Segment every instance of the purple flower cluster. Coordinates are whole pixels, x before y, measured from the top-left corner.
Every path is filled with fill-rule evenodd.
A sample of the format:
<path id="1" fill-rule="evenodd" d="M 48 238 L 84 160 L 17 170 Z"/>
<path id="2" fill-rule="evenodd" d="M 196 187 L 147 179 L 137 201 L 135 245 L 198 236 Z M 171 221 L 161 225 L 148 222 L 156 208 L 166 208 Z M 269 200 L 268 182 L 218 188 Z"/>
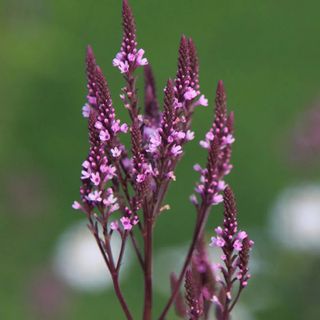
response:
<path id="1" fill-rule="evenodd" d="M 237 212 L 236 205 L 233 193 L 230 187 L 226 187 L 224 194 L 224 220 L 223 227 L 218 226 L 215 230 L 216 236 L 211 238 L 211 242 L 210 246 L 221 248 L 223 254 L 221 257 L 224 265 L 218 265 L 216 269 L 222 273 L 223 280 L 219 280 L 222 285 L 219 293 L 213 296 L 212 301 L 217 305 L 217 313 L 221 316 L 217 319 L 227 319 L 234 305 L 232 302 L 232 290 L 237 280 L 239 283 L 239 287 L 237 295 L 234 301 L 237 301 L 242 289 L 246 287 L 250 278 L 248 265 L 249 261 L 249 253 L 253 246 L 253 242 L 245 231 L 238 230 Z"/>
<path id="2" fill-rule="evenodd" d="M 142 49 L 138 49 L 134 17 L 127 0 L 123 0 L 123 37 L 120 51 L 113 61 L 113 65 L 118 68 L 124 79 L 124 85 L 121 89 L 120 98 L 130 117 L 130 124 L 122 123 L 116 116 L 107 81 L 101 69 L 97 64 L 92 49 L 88 47 L 86 60 L 87 82 L 87 101 L 82 110 L 82 116 L 88 120 L 89 144 L 89 152 L 82 165 L 80 194 L 82 202 L 74 201 L 73 208 L 84 212 L 89 222 L 88 226 L 94 237 L 112 277 L 115 292 L 127 319 L 134 319 L 119 284 L 119 275 L 127 242 L 131 241 L 144 276 L 144 297 L 143 320 L 151 320 L 153 307 L 152 266 L 153 235 L 156 220 L 163 210 L 171 208 L 163 203 L 170 183 L 176 180 L 175 170 L 184 152 L 185 144 L 196 137 L 191 128 L 193 114 L 197 106 L 208 106 L 208 101 L 200 91 L 199 78 L 199 64 L 195 46 L 191 38 L 181 37 L 178 55 L 178 66 L 175 78 L 167 81 L 163 94 L 163 109 L 160 111 L 152 69 Z M 241 288 L 244 288 L 249 278 L 248 267 L 249 252 L 252 245 L 245 232 L 237 232 L 236 215 L 231 209 L 229 190 L 224 180 L 233 167 L 230 163 L 233 135 L 233 113 L 227 113 L 226 96 L 222 81 L 220 81 L 217 88 L 215 104 L 215 118 L 211 128 L 200 145 L 208 151 L 207 166 L 203 169 L 197 164 L 194 168 L 201 176 L 195 190 L 199 195 L 192 195 L 191 200 L 195 206 L 197 215 L 191 243 L 181 273 L 171 278 L 172 292 L 158 320 L 164 320 L 173 302 L 181 317 L 191 319 L 207 319 L 212 301 L 216 296 L 217 289 L 216 278 L 209 262 L 204 234 L 204 228 L 212 206 L 224 201 L 222 194 L 225 189 L 225 205 L 226 209 L 224 229 L 217 227 L 217 237 L 213 238 L 212 244 L 219 247 L 224 251 L 225 259 L 230 265 L 220 270 L 233 274 L 237 270 Z M 138 97 L 136 72 L 143 66 L 145 83 L 144 109 Z M 111 247 L 111 238 L 116 233 L 121 237 L 121 249 L 118 257 L 114 256 Z M 180 288 L 185 279 L 186 305 L 183 301 Z M 124 135 L 130 136 L 130 147 L 126 147 L 122 140 Z"/>
<path id="3" fill-rule="evenodd" d="M 200 173 L 200 183 L 197 184 L 195 191 L 211 205 L 215 205 L 221 203 L 223 200 L 221 193 L 227 185 L 224 180 L 224 177 L 230 173 L 232 166 L 230 163 L 231 153 L 231 145 L 235 140 L 233 134 L 233 113 L 227 114 L 226 103 L 226 96 L 222 80 L 219 81 L 216 93 L 216 102 L 215 119 L 212 126 L 205 136 L 205 140 L 201 140 L 200 144 L 203 148 L 208 149 L 208 160 L 207 165 L 204 169 L 198 164 L 196 164 L 193 169 Z M 192 202 L 197 203 L 196 197 L 194 195 L 190 198 Z"/>

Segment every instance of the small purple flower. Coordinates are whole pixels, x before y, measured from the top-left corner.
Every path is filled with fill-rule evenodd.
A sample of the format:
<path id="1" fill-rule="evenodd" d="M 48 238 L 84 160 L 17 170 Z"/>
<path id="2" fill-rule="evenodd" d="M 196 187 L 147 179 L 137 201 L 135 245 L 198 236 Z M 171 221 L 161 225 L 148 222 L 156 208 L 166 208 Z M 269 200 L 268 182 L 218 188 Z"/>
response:
<path id="1" fill-rule="evenodd" d="M 143 49 L 139 49 L 136 55 L 136 62 L 137 66 L 143 66 L 148 64 L 148 60 L 145 58 L 143 58 L 145 51 Z"/>
<path id="2" fill-rule="evenodd" d="M 237 241 L 236 239 L 233 245 L 233 248 L 237 251 L 241 251 L 242 249 L 242 243 L 241 241 L 237 239 Z"/>
<path id="3" fill-rule="evenodd" d="M 122 217 L 120 220 L 124 229 L 125 230 L 126 230 L 130 231 L 132 228 L 133 227 L 131 223 L 129 218 L 125 217 Z"/>
<path id="4" fill-rule="evenodd" d="M 101 194 L 103 192 L 99 191 L 96 190 L 94 191 L 90 193 L 89 192 L 88 199 L 89 200 L 95 202 L 100 202 L 102 201 Z"/>
<path id="5" fill-rule="evenodd" d="M 222 138 L 222 145 L 225 145 L 232 144 L 235 140 L 232 134 L 228 134 L 227 136 Z"/>
<path id="6" fill-rule="evenodd" d="M 203 95 L 201 95 L 198 100 L 199 101 L 194 102 L 194 107 L 201 106 L 207 107 L 208 105 L 208 99 Z"/>
<path id="7" fill-rule="evenodd" d="M 218 236 L 222 236 L 223 232 L 223 230 L 220 226 L 216 228 L 215 227 L 215 231 Z"/>
<path id="8" fill-rule="evenodd" d="M 101 141 L 106 141 L 110 140 L 110 135 L 108 131 L 109 130 L 101 130 L 99 136 Z"/>
<path id="9" fill-rule="evenodd" d="M 189 130 L 187 131 L 185 137 L 186 135 L 186 140 L 189 141 L 193 140 L 195 136 L 195 133 L 193 131 Z"/>
<path id="10" fill-rule="evenodd" d="M 96 97 L 90 96 L 89 95 L 87 96 L 88 102 L 88 103 L 92 105 L 96 105 L 97 101 Z"/>
<path id="11" fill-rule="evenodd" d="M 184 94 L 184 98 L 187 100 L 191 100 L 193 99 L 197 96 L 197 92 L 192 88 L 190 87 L 189 86 Z"/>
<path id="12" fill-rule="evenodd" d="M 112 221 L 110 224 L 110 229 L 114 231 L 118 230 L 119 228 L 119 226 L 118 221 L 114 220 L 116 221 Z"/>
<path id="13" fill-rule="evenodd" d="M 122 152 L 118 147 L 115 147 L 110 150 L 113 157 L 115 158 L 119 158 Z"/>
<path id="14" fill-rule="evenodd" d="M 84 118 L 89 118 L 91 109 L 89 104 L 86 103 L 83 107 L 82 110 L 82 114 Z"/>
<path id="15" fill-rule="evenodd" d="M 120 131 L 123 133 L 127 133 L 129 128 L 127 124 L 125 123 L 123 123 L 120 127 Z"/>
<path id="16" fill-rule="evenodd" d="M 100 184 L 100 180 L 101 181 L 99 172 L 95 172 L 97 173 L 92 173 L 91 176 L 91 180 L 94 185 L 97 186 Z"/>
<path id="17" fill-rule="evenodd" d="M 72 205 L 72 208 L 76 210 L 82 209 L 81 208 L 81 206 L 79 202 L 78 201 L 74 201 Z"/>
<path id="18" fill-rule="evenodd" d="M 182 152 L 182 147 L 179 145 L 174 144 L 171 149 L 171 154 L 176 157 L 177 156 L 181 154 L 182 154 L 183 150 Z"/>
<path id="19" fill-rule="evenodd" d="M 154 153 L 158 151 L 158 147 L 162 144 L 161 143 L 162 140 L 160 135 L 156 130 L 155 132 L 151 134 L 149 143 L 148 147 L 147 152 L 152 153 Z"/>
<path id="20" fill-rule="evenodd" d="M 176 181 L 176 177 L 173 171 L 171 171 L 167 173 L 167 178 L 172 180 L 175 181 Z"/>
<path id="21" fill-rule="evenodd" d="M 215 247 L 219 247 L 221 248 L 225 246 L 225 240 L 222 238 L 218 236 L 219 237 L 212 237 L 211 240 L 210 246 Z"/>
<path id="22" fill-rule="evenodd" d="M 237 236 L 238 239 L 242 241 L 243 240 L 246 238 L 247 238 L 248 235 L 247 234 L 245 231 L 239 231 L 238 235 Z"/>
<path id="23" fill-rule="evenodd" d="M 146 177 L 146 175 L 144 174 L 138 174 L 136 178 L 137 183 L 141 183 L 145 181 Z"/>

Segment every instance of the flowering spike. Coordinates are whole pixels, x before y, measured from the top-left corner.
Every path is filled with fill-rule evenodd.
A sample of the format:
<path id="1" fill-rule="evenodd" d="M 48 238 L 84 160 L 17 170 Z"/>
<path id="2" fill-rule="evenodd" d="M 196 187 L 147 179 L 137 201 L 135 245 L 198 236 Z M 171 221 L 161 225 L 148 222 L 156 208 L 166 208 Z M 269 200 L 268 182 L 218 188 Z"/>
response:
<path id="1" fill-rule="evenodd" d="M 198 287 L 196 282 L 193 277 L 192 271 L 191 270 L 187 270 L 185 278 L 186 301 L 187 303 L 189 308 L 189 312 L 190 320 L 197 320 L 201 318 L 203 314 L 203 303 L 202 298 L 199 291 L 200 288 Z"/>
<path id="2" fill-rule="evenodd" d="M 91 86 L 95 81 L 96 67 L 96 62 L 92 47 L 90 46 L 87 47 L 86 62 L 86 67 L 88 82 Z"/>
<path id="3" fill-rule="evenodd" d="M 238 231 L 238 225 L 236 204 L 233 192 L 230 187 L 226 187 L 224 194 L 224 217 L 223 228 L 218 226 L 215 230 L 216 236 L 211 238 L 211 246 L 221 248 L 223 252 L 222 258 L 224 265 L 219 267 L 223 277 L 223 290 L 219 293 L 223 292 L 225 293 L 224 297 L 219 297 L 219 312 L 221 312 L 221 319 L 229 319 L 229 315 L 239 296 L 244 287 L 246 287 L 250 276 L 248 267 L 249 259 L 249 252 L 253 246 L 253 242 L 249 238 L 245 231 Z M 237 297 L 232 296 L 234 283 L 239 280 L 239 287 Z"/>
<path id="4" fill-rule="evenodd" d="M 165 89 L 164 105 L 164 109 L 162 121 L 162 127 L 166 138 L 167 140 L 170 134 L 173 129 L 173 123 L 175 119 L 174 99 L 174 86 L 173 82 L 170 78 L 167 82 L 167 85 Z"/>
<path id="5" fill-rule="evenodd" d="M 195 45 L 192 39 L 193 38 L 189 38 L 188 42 L 190 58 L 190 76 L 191 80 L 190 85 L 198 94 L 200 93 L 199 90 L 200 89 L 199 82 L 199 65 L 197 53 Z"/>
<path id="6" fill-rule="evenodd" d="M 176 88 L 176 93 L 178 101 L 180 102 L 184 100 L 184 95 L 187 89 L 187 88 L 190 84 L 190 64 L 189 47 L 187 38 L 183 34 L 180 41 L 179 51 L 178 62 L 178 68 L 175 82 Z"/>
<path id="7" fill-rule="evenodd" d="M 98 98 L 99 108 L 101 109 L 100 107 L 102 103 L 105 106 L 103 107 L 109 108 L 112 106 L 112 102 L 110 93 L 107 82 L 100 67 L 98 65 L 96 68 L 96 80 L 97 84 Z"/>
<path id="8" fill-rule="evenodd" d="M 234 195 L 232 189 L 228 186 L 227 186 L 224 191 L 224 215 L 225 217 L 224 226 L 227 230 L 228 228 L 228 234 L 229 236 L 233 236 L 237 230 L 237 210 Z"/>
<path id="9" fill-rule="evenodd" d="M 156 90 L 155 81 L 151 66 L 149 65 L 144 66 L 145 89 L 145 115 L 151 119 L 155 120 L 155 122 L 158 122 L 160 117 L 158 101 L 157 102 Z"/>
<path id="10" fill-rule="evenodd" d="M 136 30 L 134 18 L 132 11 L 129 5 L 127 0 L 123 0 L 122 13 L 123 34 L 122 47 L 121 45 L 122 52 L 126 54 L 126 55 L 131 54 L 135 54 L 136 52 Z"/>
<path id="11" fill-rule="evenodd" d="M 96 62 L 92 48 L 89 45 L 87 48 L 86 62 L 87 82 L 88 94 L 87 96 L 88 104 L 94 108 L 97 108 L 97 100 L 96 102 L 97 97 L 96 78 L 96 66 L 97 68 Z"/>
<path id="12" fill-rule="evenodd" d="M 148 63 L 147 59 L 143 57 L 144 55 L 144 50 L 142 49 L 137 50 L 136 34 L 136 30 L 134 18 L 130 7 L 127 0 L 123 0 L 122 20 L 123 28 L 123 35 L 121 47 L 120 51 L 113 60 L 113 65 L 119 69 L 121 73 L 131 76 L 136 67 L 141 66 L 147 65 Z"/>
<path id="13" fill-rule="evenodd" d="M 216 96 L 215 100 L 216 106 L 216 117 L 222 118 L 227 116 L 226 115 L 227 110 L 226 107 L 226 95 L 223 82 L 222 80 L 219 80 L 216 92 Z"/>
<path id="14" fill-rule="evenodd" d="M 132 152 L 133 156 L 136 162 L 137 167 L 138 166 L 140 161 L 141 161 L 140 156 L 141 158 L 141 153 L 142 147 L 141 149 L 142 144 L 142 140 L 140 128 L 138 121 L 135 121 L 132 126 L 131 130 L 131 134 Z"/>

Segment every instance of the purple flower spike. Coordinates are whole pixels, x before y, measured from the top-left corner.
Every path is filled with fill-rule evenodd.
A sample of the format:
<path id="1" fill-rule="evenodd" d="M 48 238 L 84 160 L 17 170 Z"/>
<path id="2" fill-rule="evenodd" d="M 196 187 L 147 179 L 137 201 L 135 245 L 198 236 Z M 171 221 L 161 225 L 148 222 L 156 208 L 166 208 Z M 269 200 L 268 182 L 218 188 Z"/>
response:
<path id="1" fill-rule="evenodd" d="M 219 315 L 218 320 L 229 319 L 229 315 L 240 295 L 242 291 L 247 285 L 250 277 L 248 265 L 249 261 L 249 253 L 252 248 L 253 244 L 245 231 L 238 231 L 238 224 L 236 204 L 233 193 L 230 187 L 226 187 L 224 194 L 224 217 L 223 228 L 219 227 L 215 229 L 217 236 L 212 238 L 211 246 L 221 247 L 223 254 L 222 259 L 224 265 L 219 267 L 223 277 L 222 286 L 220 290 L 219 298 L 215 295 L 213 301 L 218 302 L 217 306 Z M 237 295 L 233 298 L 232 293 L 235 282 L 239 282 L 238 291 Z M 219 243 L 223 241 L 223 246 Z"/>
<path id="2" fill-rule="evenodd" d="M 121 73 L 125 74 L 129 74 L 134 71 L 134 69 L 140 66 L 144 66 L 148 64 L 148 60 L 144 56 L 144 49 L 137 49 L 136 34 L 136 30 L 135 23 L 132 11 L 128 3 L 128 1 L 124 0 L 123 3 L 122 17 L 123 21 L 123 37 L 120 51 L 113 60 L 113 65 L 119 69 Z"/>

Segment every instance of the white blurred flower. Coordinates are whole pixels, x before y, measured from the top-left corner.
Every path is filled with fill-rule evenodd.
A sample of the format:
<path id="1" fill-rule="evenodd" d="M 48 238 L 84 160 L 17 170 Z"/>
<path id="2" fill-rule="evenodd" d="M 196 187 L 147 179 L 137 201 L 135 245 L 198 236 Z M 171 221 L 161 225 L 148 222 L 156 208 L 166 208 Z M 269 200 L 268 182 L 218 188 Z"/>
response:
<path id="1" fill-rule="evenodd" d="M 320 253 L 320 185 L 314 184 L 304 185 L 291 187 L 283 191 L 278 198 L 271 212 L 271 229 L 274 237 L 287 248 L 294 250 L 311 251 Z"/>
<path id="2" fill-rule="evenodd" d="M 86 221 L 79 223 L 79 222 L 67 229 L 60 237 L 57 244 L 53 262 L 55 272 L 70 286 L 82 291 L 92 291 L 90 292 L 100 291 L 112 286 L 112 281 L 110 275 L 93 236 L 87 228 L 87 222 Z M 112 238 L 111 244 L 115 257 L 117 257 L 120 249 L 120 237 L 115 233 Z M 122 269 L 126 269 L 130 260 L 130 252 L 127 248 L 124 258 Z M 122 274 L 127 274 L 127 272 L 123 272 Z"/>

